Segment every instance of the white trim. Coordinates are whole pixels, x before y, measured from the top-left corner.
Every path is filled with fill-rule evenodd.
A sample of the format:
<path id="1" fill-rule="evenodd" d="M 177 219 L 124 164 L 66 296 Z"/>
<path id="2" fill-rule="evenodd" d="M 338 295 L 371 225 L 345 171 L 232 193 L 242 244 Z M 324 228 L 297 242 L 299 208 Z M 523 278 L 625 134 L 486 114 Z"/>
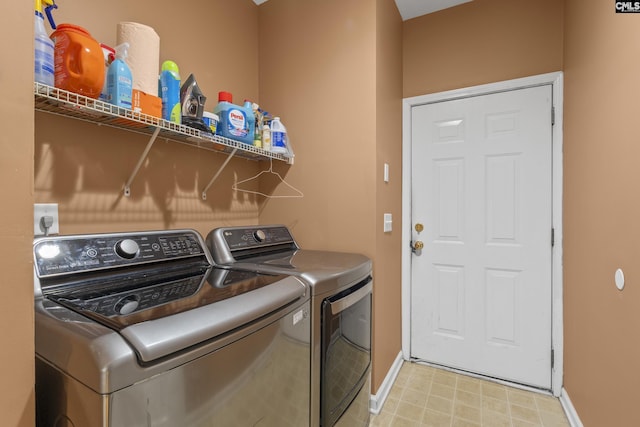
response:
<path id="1" fill-rule="evenodd" d="M 583 424 L 580 419 L 570 399 L 566 389 L 562 388 L 562 392 L 559 398 L 561 404 L 571 427 L 583 427 Z"/>
<path id="2" fill-rule="evenodd" d="M 376 395 L 371 395 L 370 400 L 370 413 L 375 415 L 379 414 L 390 392 L 400 370 L 404 361 L 403 359 L 402 352 L 400 352 L 392 364 Z"/>
<path id="3" fill-rule="evenodd" d="M 549 84 L 553 87 L 553 104 L 555 111 L 555 124 L 552 129 L 553 135 L 552 171 L 553 177 L 553 204 L 552 223 L 555 230 L 555 245 L 552 252 L 552 346 L 555 352 L 555 365 L 552 374 L 552 392 L 556 397 L 560 396 L 562 388 L 563 366 L 563 310 L 562 293 L 563 287 L 562 276 L 563 230 L 562 225 L 563 207 L 562 203 L 563 179 L 562 157 L 563 147 L 563 72 L 556 72 L 545 74 L 425 95 L 403 99 L 403 109 L 402 202 L 402 350 L 405 359 L 411 358 L 410 339 L 410 309 L 411 291 L 410 287 L 411 269 L 411 251 L 410 247 L 411 233 L 411 110 L 414 106 L 443 101 Z"/>

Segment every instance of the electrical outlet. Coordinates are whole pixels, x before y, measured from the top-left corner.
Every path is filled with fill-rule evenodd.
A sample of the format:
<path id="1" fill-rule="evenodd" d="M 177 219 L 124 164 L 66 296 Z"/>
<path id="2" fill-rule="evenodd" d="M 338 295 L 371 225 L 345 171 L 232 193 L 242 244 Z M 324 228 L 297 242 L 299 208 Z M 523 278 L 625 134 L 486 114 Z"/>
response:
<path id="1" fill-rule="evenodd" d="M 55 234 L 59 234 L 59 228 L 58 203 L 52 203 L 50 204 L 34 204 L 34 236 L 43 236 L 46 234 L 50 235 Z M 43 224 L 43 217 L 51 217 L 52 221 L 51 225 L 47 231 Z"/>

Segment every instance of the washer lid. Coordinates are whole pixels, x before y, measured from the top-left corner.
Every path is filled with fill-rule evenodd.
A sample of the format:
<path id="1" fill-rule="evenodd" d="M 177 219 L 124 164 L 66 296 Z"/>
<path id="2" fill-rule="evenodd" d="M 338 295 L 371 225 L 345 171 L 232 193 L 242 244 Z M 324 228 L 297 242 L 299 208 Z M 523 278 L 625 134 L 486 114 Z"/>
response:
<path id="1" fill-rule="evenodd" d="M 287 276 L 201 267 L 185 271 L 173 271 L 171 277 L 166 277 L 159 271 L 141 271 L 122 277 L 111 276 L 101 279 L 101 283 L 89 283 L 83 287 L 74 286 L 45 295 L 46 298 L 91 319 L 120 333 L 132 345 L 142 362 L 148 362 L 213 338 L 269 313 L 305 295 L 305 287 L 298 280 L 285 280 Z"/>
<path id="2" fill-rule="evenodd" d="M 134 324 L 120 331 L 121 335 L 135 348 L 139 358 L 144 362 L 149 362 L 182 350 L 240 328 L 249 323 L 259 319 L 303 298 L 306 294 L 306 287 L 294 277 L 286 277 L 269 285 L 208 305 L 151 321 Z"/>

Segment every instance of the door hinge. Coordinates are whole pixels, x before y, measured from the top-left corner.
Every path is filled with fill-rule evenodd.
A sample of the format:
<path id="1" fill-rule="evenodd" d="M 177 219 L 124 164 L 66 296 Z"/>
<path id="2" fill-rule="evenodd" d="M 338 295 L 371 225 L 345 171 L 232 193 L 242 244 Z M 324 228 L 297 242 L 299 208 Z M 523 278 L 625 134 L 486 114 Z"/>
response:
<path id="1" fill-rule="evenodd" d="M 551 109 L 551 122 L 552 126 L 555 125 L 555 107 L 552 106 Z"/>
<path id="2" fill-rule="evenodd" d="M 551 368 L 553 369 L 555 365 L 555 354 L 554 349 L 551 349 Z"/>
<path id="3" fill-rule="evenodd" d="M 555 243 L 555 230 L 556 229 L 552 228 L 551 233 L 551 246 L 554 247 Z"/>

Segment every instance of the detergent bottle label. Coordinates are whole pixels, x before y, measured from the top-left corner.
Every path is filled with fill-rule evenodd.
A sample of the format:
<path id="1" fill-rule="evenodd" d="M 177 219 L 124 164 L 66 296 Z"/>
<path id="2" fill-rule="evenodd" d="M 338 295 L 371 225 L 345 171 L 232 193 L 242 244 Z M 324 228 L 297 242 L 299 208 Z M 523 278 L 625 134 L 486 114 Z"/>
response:
<path id="1" fill-rule="evenodd" d="M 280 131 L 272 131 L 272 147 L 275 147 L 286 148 L 286 135 L 284 132 Z"/>
<path id="2" fill-rule="evenodd" d="M 246 137 L 249 133 L 247 119 L 244 112 L 238 109 L 229 109 L 228 114 L 227 129 L 229 134 L 238 137 Z"/>

